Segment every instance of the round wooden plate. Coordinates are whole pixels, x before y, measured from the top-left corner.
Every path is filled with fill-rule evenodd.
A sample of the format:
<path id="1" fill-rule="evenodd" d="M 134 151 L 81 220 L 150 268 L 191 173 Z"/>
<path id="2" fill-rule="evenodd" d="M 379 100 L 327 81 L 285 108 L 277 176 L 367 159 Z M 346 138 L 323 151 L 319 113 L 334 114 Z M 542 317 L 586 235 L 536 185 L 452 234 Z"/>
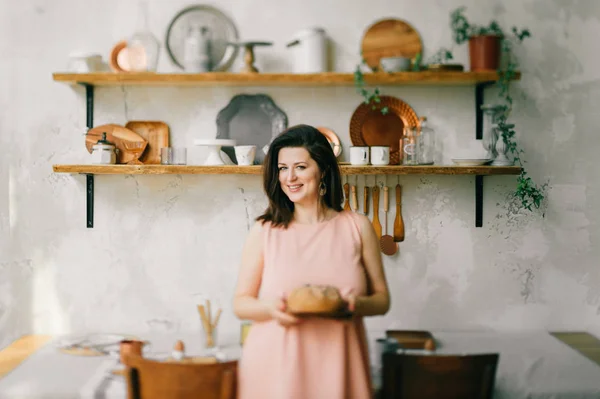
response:
<path id="1" fill-rule="evenodd" d="M 353 146 L 390 146 L 390 164 L 395 165 L 400 163 L 400 155 L 399 151 L 400 143 L 405 126 L 418 126 L 419 121 L 416 113 L 407 103 L 395 97 L 389 96 L 380 96 L 381 101 L 373 111 L 373 105 L 362 102 L 355 110 L 351 118 L 350 125 L 350 137 Z M 388 107 L 388 113 L 384 115 L 381 111 L 382 107 Z"/>
<path id="2" fill-rule="evenodd" d="M 361 45 L 361 49 L 363 58 L 369 67 L 374 70 L 379 70 L 380 58 L 387 57 L 407 57 L 413 59 L 417 54 L 422 52 L 422 42 L 419 34 L 411 25 L 404 21 L 396 19 L 384 19 L 376 22 L 368 28 L 363 37 Z"/>

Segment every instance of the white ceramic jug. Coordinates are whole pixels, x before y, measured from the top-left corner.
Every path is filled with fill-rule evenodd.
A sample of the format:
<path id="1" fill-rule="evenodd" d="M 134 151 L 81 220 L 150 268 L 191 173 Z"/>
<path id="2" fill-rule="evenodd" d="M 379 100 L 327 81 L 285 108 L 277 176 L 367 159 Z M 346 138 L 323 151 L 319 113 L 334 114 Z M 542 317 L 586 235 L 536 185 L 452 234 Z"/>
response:
<path id="1" fill-rule="evenodd" d="M 314 73 L 327 72 L 327 38 L 324 29 L 315 27 L 306 29 L 299 31 L 287 45 L 287 47 L 293 49 L 293 73 Z"/>

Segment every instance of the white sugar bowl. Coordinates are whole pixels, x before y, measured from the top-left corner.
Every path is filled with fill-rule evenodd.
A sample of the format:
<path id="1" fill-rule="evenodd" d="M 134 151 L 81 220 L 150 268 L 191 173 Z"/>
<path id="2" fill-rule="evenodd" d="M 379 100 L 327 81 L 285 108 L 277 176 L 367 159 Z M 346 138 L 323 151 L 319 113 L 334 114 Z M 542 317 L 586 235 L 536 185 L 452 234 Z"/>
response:
<path id="1" fill-rule="evenodd" d="M 115 145 L 106 140 L 106 133 L 102 133 L 102 137 L 92 148 L 92 164 L 116 164 L 116 152 Z"/>

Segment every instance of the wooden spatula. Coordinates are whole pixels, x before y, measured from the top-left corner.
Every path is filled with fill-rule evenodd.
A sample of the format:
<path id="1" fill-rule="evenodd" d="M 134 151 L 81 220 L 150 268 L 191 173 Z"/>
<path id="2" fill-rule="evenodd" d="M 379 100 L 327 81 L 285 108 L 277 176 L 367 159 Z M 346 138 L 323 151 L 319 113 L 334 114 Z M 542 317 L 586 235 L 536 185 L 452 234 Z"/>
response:
<path id="1" fill-rule="evenodd" d="M 401 204 L 401 188 L 400 184 L 396 184 L 396 214 L 394 222 L 394 241 L 399 242 L 404 241 L 405 237 L 404 226 L 402 215 Z"/>
<path id="2" fill-rule="evenodd" d="M 372 223 L 378 238 L 381 239 L 382 233 L 382 227 L 379 220 L 379 188 L 376 184 L 372 189 L 373 203 L 373 216 Z"/>
<path id="3" fill-rule="evenodd" d="M 349 183 L 345 183 L 343 187 L 344 189 L 345 201 L 343 210 L 351 210 L 349 200 L 350 192 L 350 188 Z"/>
<path id="4" fill-rule="evenodd" d="M 392 236 L 388 234 L 388 221 L 389 199 L 389 190 L 387 185 L 383 187 L 384 201 L 385 228 L 384 235 L 380 239 L 380 246 L 381 250 L 384 254 L 389 256 L 393 255 L 397 252 L 398 248 L 398 244 L 394 240 Z"/>

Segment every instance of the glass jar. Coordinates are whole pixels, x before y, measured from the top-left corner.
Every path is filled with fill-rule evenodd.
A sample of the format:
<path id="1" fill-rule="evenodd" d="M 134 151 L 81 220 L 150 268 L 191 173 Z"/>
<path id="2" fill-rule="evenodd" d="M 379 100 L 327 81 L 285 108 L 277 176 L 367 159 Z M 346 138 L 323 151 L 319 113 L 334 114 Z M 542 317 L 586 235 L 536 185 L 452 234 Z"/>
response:
<path id="1" fill-rule="evenodd" d="M 419 147 L 418 150 L 418 163 L 422 165 L 433 165 L 435 162 L 435 133 L 433 129 L 428 126 L 426 117 L 420 117 L 420 124 L 418 134 L 419 137 L 418 142 Z"/>
<path id="2" fill-rule="evenodd" d="M 404 133 L 401 140 L 402 156 L 402 165 L 418 165 L 419 163 L 418 155 L 419 145 L 419 136 L 416 127 L 412 126 L 406 126 L 404 129 Z"/>
<path id="3" fill-rule="evenodd" d="M 141 1 L 139 5 L 139 10 L 137 30 L 128 41 L 127 46 L 127 51 L 130 67 L 130 71 L 135 72 L 156 72 L 157 69 L 160 44 L 158 40 L 149 29 L 148 22 L 148 10 L 146 1 Z"/>

